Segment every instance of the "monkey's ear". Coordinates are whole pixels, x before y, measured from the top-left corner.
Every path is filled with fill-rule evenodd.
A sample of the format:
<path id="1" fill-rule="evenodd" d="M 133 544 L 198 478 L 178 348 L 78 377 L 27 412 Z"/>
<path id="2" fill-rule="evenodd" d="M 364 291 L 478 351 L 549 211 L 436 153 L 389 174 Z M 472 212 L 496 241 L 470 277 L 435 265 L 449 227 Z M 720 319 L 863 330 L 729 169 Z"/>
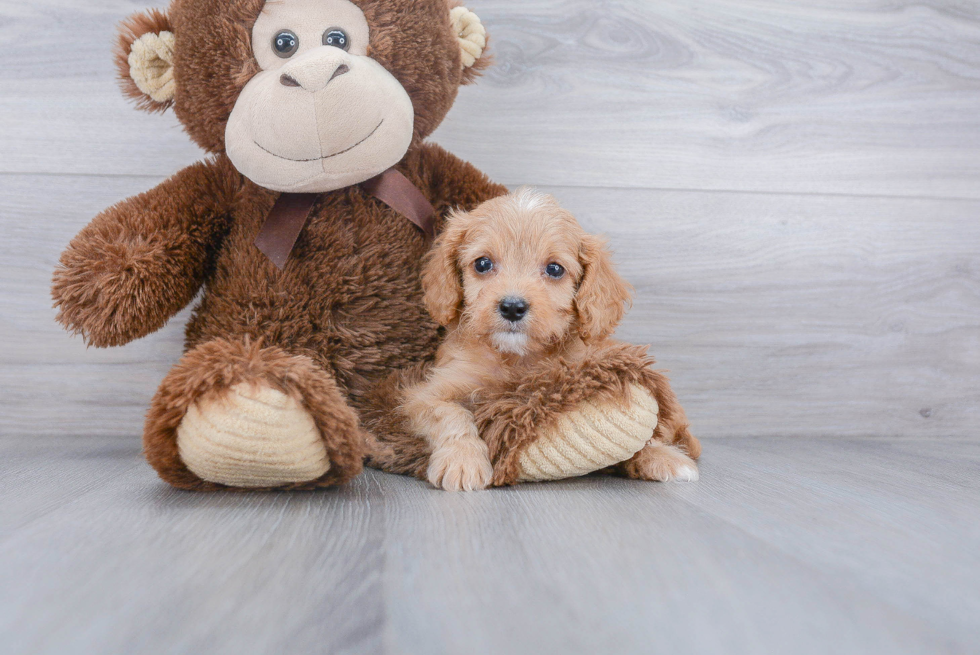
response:
<path id="1" fill-rule="evenodd" d="M 462 71 L 462 84 L 470 84 L 479 76 L 480 72 L 490 64 L 490 58 L 484 54 L 488 43 L 488 36 L 485 28 L 477 15 L 463 6 L 452 6 L 450 13 L 450 20 L 453 33 L 456 37 L 460 48 Z"/>
<path id="2" fill-rule="evenodd" d="M 462 281 L 457 262 L 460 248 L 465 240 L 467 219 L 467 214 L 453 212 L 449 217 L 447 226 L 439 236 L 423 261 L 422 275 L 423 301 L 426 308 L 434 320 L 442 326 L 447 326 L 458 318 L 462 309 L 463 301 Z"/>
<path id="3" fill-rule="evenodd" d="M 114 54 L 120 82 L 125 95 L 135 100 L 138 108 L 153 112 L 162 112 L 172 105 L 175 97 L 175 85 L 173 71 L 173 59 L 175 39 L 167 14 L 152 8 L 144 13 L 137 13 L 122 22 L 119 28 L 119 36 Z"/>

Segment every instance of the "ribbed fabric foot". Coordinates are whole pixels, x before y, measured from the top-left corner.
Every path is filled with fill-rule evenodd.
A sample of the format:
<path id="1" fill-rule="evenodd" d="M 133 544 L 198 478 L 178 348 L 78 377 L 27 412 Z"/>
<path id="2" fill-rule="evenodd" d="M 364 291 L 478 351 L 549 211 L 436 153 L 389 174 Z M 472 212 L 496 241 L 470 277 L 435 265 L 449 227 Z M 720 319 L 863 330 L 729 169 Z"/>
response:
<path id="1" fill-rule="evenodd" d="M 629 385 L 630 403 L 626 409 L 613 402 L 603 403 L 585 402 L 561 417 L 554 427 L 526 448 L 519 458 L 521 481 L 537 481 L 552 480 L 584 475 L 630 459 L 650 440 L 657 425 L 659 407 L 651 393 L 639 385 Z"/>
<path id="2" fill-rule="evenodd" d="M 265 487 L 310 481 L 320 477 L 330 469 L 330 461 L 319 431 L 309 413 L 292 397 L 266 385 L 241 383 L 230 388 L 224 395 L 195 402 L 189 409 L 177 429 L 177 444 L 180 457 L 189 470 L 205 481 L 238 487 Z"/>

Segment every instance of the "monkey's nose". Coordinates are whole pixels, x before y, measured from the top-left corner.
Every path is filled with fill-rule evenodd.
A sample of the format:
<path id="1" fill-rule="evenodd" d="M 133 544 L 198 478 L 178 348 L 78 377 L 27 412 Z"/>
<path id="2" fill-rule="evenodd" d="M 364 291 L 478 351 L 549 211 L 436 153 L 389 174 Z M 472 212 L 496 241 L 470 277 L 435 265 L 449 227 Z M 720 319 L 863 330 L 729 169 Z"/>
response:
<path id="1" fill-rule="evenodd" d="M 507 297 L 500 301 L 498 307 L 498 311 L 505 320 L 512 322 L 517 322 L 523 319 L 529 308 L 529 304 L 523 298 Z"/>
<path id="2" fill-rule="evenodd" d="M 345 63 L 346 53 L 340 53 L 343 57 L 338 57 L 331 51 L 328 56 L 319 56 L 313 53 L 295 62 L 291 62 L 284 69 L 279 79 L 280 84 L 287 87 L 300 87 L 311 93 L 316 93 L 324 88 L 337 78 L 351 71 L 349 64 Z M 328 48 L 332 51 L 337 48 Z"/>

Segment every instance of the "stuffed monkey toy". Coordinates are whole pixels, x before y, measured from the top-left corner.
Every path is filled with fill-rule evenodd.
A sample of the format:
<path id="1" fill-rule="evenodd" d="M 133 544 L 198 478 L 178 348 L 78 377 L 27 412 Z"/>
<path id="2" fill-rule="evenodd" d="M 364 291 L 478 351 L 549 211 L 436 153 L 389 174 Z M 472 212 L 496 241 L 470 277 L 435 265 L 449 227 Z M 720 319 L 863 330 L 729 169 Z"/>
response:
<path id="1" fill-rule="evenodd" d="M 417 445 L 382 433 L 389 399 L 380 388 L 391 372 L 432 358 L 440 332 L 423 307 L 419 276 L 421 259 L 451 208 L 469 209 L 506 191 L 472 166 L 426 140 L 446 116 L 461 85 L 473 82 L 486 64 L 486 32 L 475 14 L 449 0 L 175 0 L 165 12 L 153 10 L 130 17 L 122 26 L 116 56 L 124 91 L 145 111 L 173 110 L 187 133 L 209 155 L 150 190 L 105 210 L 75 237 L 61 257 L 52 292 L 60 323 L 96 347 L 119 346 L 154 332 L 201 293 L 186 331 L 185 354 L 161 383 L 148 411 L 143 438 L 145 456 L 164 481 L 183 489 L 320 487 L 341 484 L 361 472 L 364 461 L 394 472 L 410 472 L 428 457 Z M 659 427 L 657 417 L 674 406 L 668 387 L 651 378 L 642 352 L 627 352 L 542 376 L 530 385 L 493 399 L 477 414 L 488 433 L 498 434 L 493 449 L 496 484 L 578 475 L 616 464 L 625 475 L 649 477 L 642 467 L 628 462 Z M 569 438 L 583 419 L 599 427 L 586 436 L 596 446 L 570 458 Z"/>

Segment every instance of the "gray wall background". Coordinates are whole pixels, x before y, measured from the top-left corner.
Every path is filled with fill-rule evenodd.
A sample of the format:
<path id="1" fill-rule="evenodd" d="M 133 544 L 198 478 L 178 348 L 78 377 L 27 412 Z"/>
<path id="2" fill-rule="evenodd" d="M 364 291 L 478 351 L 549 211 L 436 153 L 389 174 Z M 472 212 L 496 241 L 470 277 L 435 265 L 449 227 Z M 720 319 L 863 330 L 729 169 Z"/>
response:
<path id="1" fill-rule="evenodd" d="M 894 0 L 633 2 L 475 0 L 470 4 L 488 26 L 497 63 L 477 85 L 463 89 L 452 113 L 432 139 L 509 185 L 532 184 L 554 193 L 588 228 L 609 235 L 622 270 L 637 288 L 636 303 L 619 336 L 652 345 L 701 436 L 975 436 L 980 414 L 980 3 L 948 0 L 911 4 Z M 0 435 L 139 437 L 144 411 L 159 381 L 180 355 L 184 312 L 158 333 L 121 349 L 90 350 L 55 324 L 47 287 L 62 247 L 98 210 L 146 189 L 202 156 L 171 115 L 145 115 L 126 104 L 116 86 L 110 53 L 117 21 L 147 5 L 119 0 L 34 0 L 0 7 Z"/>

